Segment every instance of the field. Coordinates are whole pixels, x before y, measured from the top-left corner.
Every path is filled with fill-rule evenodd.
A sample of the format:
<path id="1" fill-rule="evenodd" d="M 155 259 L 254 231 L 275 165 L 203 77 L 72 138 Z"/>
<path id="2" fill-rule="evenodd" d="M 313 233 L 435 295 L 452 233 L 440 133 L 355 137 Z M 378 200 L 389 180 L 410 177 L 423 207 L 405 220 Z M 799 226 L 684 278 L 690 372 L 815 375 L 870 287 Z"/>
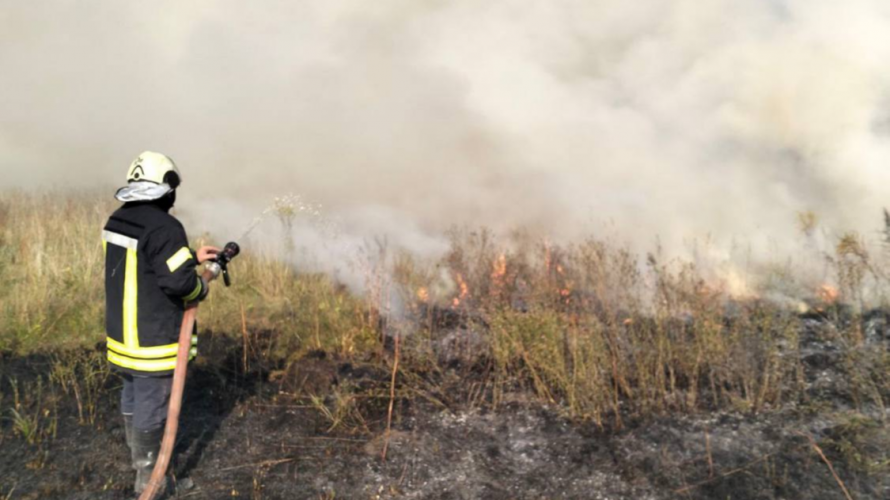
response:
<path id="1" fill-rule="evenodd" d="M 456 228 L 449 233 L 450 251 L 433 261 L 388 248 L 384 240 L 369 242 L 352 264 L 366 288 L 358 295 L 325 274 L 301 272 L 273 254 L 249 250 L 233 264 L 234 284 L 229 290 L 217 285 L 199 311 L 201 357 L 191 370 L 177 476 L 194 478 L 197 487 L 185 496 L 197 498 L 595 498 L 803 498 L 887 498 L 890 491 L 890 436 L 886 423 L 890 393 L 890 320 L 886 302 L 885 250 L 854 234 L 837 235 L 828 249 L 815 252 L 830 281 L 809 283 L 790 262 L 758 266 L 746 293 L 733 296 L 730 284 L 715 279 L 697 263 L 667 258 L 658 250 L 640 257 L 612 241 L 592 237 L 562 246 L 520 231 L 501 236 L 483 229 Z M 98 232 L 114 206 L 88 193 L 3 193 L 0 207 L 0 498 L 128 498 L 131 479 L 115 401 L 119 380 L 104 362 L 102 250 Z M 801 214 L 801 238 L 807 238 L 817 223 L 811 214 Z M 214 241 L 206 234 L 194 243 Z"/>

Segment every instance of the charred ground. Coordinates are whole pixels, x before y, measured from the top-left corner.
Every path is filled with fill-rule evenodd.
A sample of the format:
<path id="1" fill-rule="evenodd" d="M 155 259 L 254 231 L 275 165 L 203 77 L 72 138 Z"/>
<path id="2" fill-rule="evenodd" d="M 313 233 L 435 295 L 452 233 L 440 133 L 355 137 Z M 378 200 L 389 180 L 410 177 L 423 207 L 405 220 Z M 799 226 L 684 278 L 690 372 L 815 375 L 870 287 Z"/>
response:
<path id="1" fill-rule="evenodd" d="M 604 425 L 568 417 L 562 404 L 545 404 L 519 384 L 495 398 L 488 356 L 452 357 L 442 370 L 425 371 L 409 366 L 399 375 L 391 431 L 386 433 L 392 352 L 384 349 L 379 358 L 351 359 L 316 350 L 297 359 L 271 362 L 229 336 L 206 334 L 202 341 L 203 357 L 190 372 L 178 457 L 174 468 L 177 478 L 190 477 L 197 486 L 182 498 L 363 498 L 508 499 L 512 498 L 713 499 L 844 498 L 844 487 L 852 498 L 885 498 L 890 493 L 888 411 L 876 403 L 889 394 L 866 394 L 854 378 L 883 368 L 875 362 L 886 358 L 890 336 L 887 313 L 877 310 L 860 318 L 865 336 L 857 366 L 850 366 L 851 347 L 838 342 L 836 321 L 852 321 L 820 315 L 798 318 L 803 387 L 799 397 L 760 411 L 723 409 L 642 417 L 627 412 L 618 428 L 613 414 Z M 0 424 L 0 491 L 6 498 L 129 499 L 131 478 L 116 399 L 120 380 L 90 363 L 101 363 L 101 345 L 95 349 L 44 357 L 3 354 L 0 375 L 4 406 L 18 409 Z M 63 362 L 82 383 L 78 390 L 66 389 L 58 365 Z M 458 322 L 449 335 L 471 335 Z"/>

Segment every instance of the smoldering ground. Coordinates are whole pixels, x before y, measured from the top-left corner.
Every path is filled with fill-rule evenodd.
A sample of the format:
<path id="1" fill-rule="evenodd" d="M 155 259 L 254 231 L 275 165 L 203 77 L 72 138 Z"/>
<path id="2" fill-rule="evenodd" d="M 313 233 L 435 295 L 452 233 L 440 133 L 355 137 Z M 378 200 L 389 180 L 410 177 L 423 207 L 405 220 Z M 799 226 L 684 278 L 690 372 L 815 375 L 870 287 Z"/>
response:
<path id="1" fill-rule="evenodd" d="M 844 229 L 871 235 L 890 192 L 887 90 L 890 77 L 890 6 L 879 0 L 834 1 L 725 0 L 616 3 L 607 1 L 381 2 L 326 2 L 154 2 L 146 4 L 51 2 L 9 3 L 0 14 L 0 165 L 3 188 L 114 184 L 137 152 L 149 148 L 170 154 L 185 172 L 179 210 L 193 228 L 224 236 L 240 232 L 274 198 L 294 191 L 323 206 L 353 242 L 386 233 L 394 244 L 422 253 L 442 251 L 441 230 L 453 224 L 530 228 L 559 239 L 608 228 L 639 250 L 652 247 L 656 236 L 672 252 L 688 252 L 690 239 L 711 236 L 710 256 L 719 262 L 740 260 L 732 241 L 742 241 L 744 259 L 793 254 L 807 243 L 797 229 L 796 213 L 814 211 L 827 238 Z"/>

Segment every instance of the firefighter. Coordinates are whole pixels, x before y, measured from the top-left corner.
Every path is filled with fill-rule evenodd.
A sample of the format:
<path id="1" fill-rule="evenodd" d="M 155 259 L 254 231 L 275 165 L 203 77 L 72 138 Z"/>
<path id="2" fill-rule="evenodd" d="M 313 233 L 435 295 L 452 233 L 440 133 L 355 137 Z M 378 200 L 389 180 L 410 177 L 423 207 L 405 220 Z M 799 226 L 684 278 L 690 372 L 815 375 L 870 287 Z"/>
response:
<path id="1" fill-rule="evenodd" d="M 115 198 L 124 203 L 110 217 L 102 232 L 105 266 L 107 357 L 113 369 L 121 373 L 123 380 L 121 403 L 127 445 L 131 449 L 132 465 L 137 472 L 134 489 L 138 494 L 145 488 L 157 458 L 164 430 L 177 352 L 179 332 L 187 303 L 205 299 L 209 286 L 195 271 L 198 265 L 214 257 L 219 249 L 205 245 L 196 252 L 189 248 L 187 236 L 181 223 L 169 213 L 174 204 L 180 180 L 179 170 L 170 158 L 158 153 L 146 151 L 133 161 L 127 173 L 128 185 L 116 191 Z M 197 355 L 197 334 L 193 331 L 190 360 Z"/>

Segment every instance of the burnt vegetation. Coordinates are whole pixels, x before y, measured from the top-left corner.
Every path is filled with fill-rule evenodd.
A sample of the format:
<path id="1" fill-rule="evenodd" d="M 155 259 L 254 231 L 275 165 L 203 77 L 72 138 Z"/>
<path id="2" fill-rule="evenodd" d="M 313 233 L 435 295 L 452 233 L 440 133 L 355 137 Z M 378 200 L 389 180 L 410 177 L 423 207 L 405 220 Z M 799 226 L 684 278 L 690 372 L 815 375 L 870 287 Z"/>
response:
<path id="1" fill-rule="evenodd" d="M 384 240 L 370 243 L 352 265 L 364 279 L 366 292 L 358 296 L 326 275 L 300 272 L 272 256 L 250 251 L 233 266 L 234 286 L 211 294 L 199 311 L 201 357 L 191 369 L 175 474 L 196 479 L 195 498 L 592 498 L 597 493 L 614 498 L 886 498 L 890 486 L 886 405 L 890 396 L 890 316 L 886 304 L 885 248 L 852 233 L 835 237 L 832 248 L 814 250 L 827 275 L 810 284 L 785 263 L 756 270 L 757 283 L 741 294 L 694 263 L 669 259 L 657 250 L 643 258 L 610 241 L 593 238 L 563 246 L 519 232 L 499 238 L 489 231 L 454 229 L 448 254 L 432 262 L 388 248 Z M 101 249 L 96 230 L 111 207 L 77 196 L 10 194 L 0 205 L 0 498 L 127 498 L 130 479 L 115 397 L 120 384 L 103 359 Z M 813 214 L 800 215 L 801 238 L 811 238 L 819 223 Z"/>

